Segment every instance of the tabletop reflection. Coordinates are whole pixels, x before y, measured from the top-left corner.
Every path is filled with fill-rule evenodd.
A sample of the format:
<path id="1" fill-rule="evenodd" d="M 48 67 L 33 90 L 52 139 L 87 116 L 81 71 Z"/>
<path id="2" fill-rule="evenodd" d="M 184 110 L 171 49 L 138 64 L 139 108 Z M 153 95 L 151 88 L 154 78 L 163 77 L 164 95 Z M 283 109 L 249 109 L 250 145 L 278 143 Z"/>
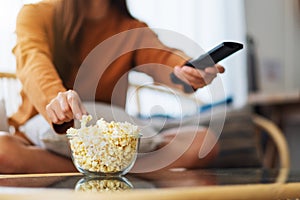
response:
<path id="1" fill-rule="evenodd" d="M 75 191 L 86 192 L 108 192 L 123 191 L 133 189 L 133 186 L 129 180 L 124 177 L 93 177 L 95 178 L 88 177 L 84 177 L 78 181 L 75 187 Z"/>

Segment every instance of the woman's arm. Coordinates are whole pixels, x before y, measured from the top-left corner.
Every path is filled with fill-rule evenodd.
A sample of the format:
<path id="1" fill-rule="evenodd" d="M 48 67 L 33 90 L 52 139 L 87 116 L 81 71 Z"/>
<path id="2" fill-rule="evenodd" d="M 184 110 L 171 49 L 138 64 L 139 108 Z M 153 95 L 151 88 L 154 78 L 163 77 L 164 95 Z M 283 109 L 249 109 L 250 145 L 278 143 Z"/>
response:
<path id="1" fill-rule="evenodd" d="M 16 31 L 17 35 L 17 44 L 14 50 L 17 60 L 17 75 L 23 85 L 23 89 L 30 101 L 35 107 L 39 113 L 43 115 L 53 126 L 56 131 L 62 133 L 73 124 L 73 119 L 75 118 L 80 119 L 86 112 L 77 93 L 71 90 L 67 91 L 62 82 L 57 72 L 53 63 L 53 52 L 50 51 L 53 44 L 53 7 L 38 7 L 41 6 L 45 6 L 45 4 L 25 5 L 20 12 L 17 19 L 17 27 Z"/>
<path id="2" fill-rule="evenodd" d="M 16 30 L 17 38 L 17 43 L 13 51 L 17 60 L 17 75 L 23 86 L 23 90 L 31 103 L 33 104 L 37 111 L 45 117 L 49 121 L 50 121 L 46 112 L 46 106 L 52 99 L 56 97 L 59 92 L 64 92 L 66 90 L 53 64 L 52 59 L 51 45 L 53 41 L 52 24 L 52 15 L 53 10 L 49 7 L 38 7 L 42 5 L 26 5 L 21 10 L 17 18 Z"/>
<path id="3" fill-rule="evenodd" d="M 15 53 L 17 60 L 17 75 L 23 85 L 23 89 L 28 98 L 40 114 L 42 114 L 58 133 L 64 133 L 66 129 L 72 126 L 74 118 L 80 119 L 86 112 L 77 93 L 71 90 L 67 91 L 62 82 L 53 64 L 52 57 L 51 47 L 53 44 L 53 27 L 52 23 L 53 9 L 50 7 L 43 7 L 41 10 L 40 4 L 24 6 L 20 12 L 17 19 L 17 27 L 16 31 L 17 35 L 17 44 L 13 51 Z"/>
<path id="4" fill-rule="evenodd" d="M 167 47 L 159 40 L 157 36 L 153 31 L 146 27 L 144 27 L 142 32 L 140 43 L 141 49 L 137 50 L 135 58 L 136 60 L 136 65 L 141 66 L 141 67 L 136 68 L 140 71 L 146 73 L 154 78 L 156 82 L 178 88 L 182 86 L 180 85 L 173 84 L 170 78 L 170 75 L 173 71 L 175 75 L 186 83 L 190 85 L 195 89 L 201 88 L 211 83 L 218 73 L 223 73 L 224 69 L 221 65 L 217 65 L 209 67 L 204 70 L 200 70 L 189 67 L 183 65 L 191 58 L 181 51 L 177 49 Z M 143 48 L 145 47 L 153 47 L 151 48 Z"/>

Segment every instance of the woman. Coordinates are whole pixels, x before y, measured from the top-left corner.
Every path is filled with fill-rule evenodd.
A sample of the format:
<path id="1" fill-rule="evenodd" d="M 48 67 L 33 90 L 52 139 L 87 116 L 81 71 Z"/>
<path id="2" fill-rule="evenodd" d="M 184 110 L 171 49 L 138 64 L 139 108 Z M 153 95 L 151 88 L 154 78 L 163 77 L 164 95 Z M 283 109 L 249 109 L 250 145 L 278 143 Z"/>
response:
<path id="1" fill-rule="evenodd" d="M 200 88 L 211 82 L 217 73 L 225 71 L 221 65 L 207 68 L 204 72 L 182 66 L 189 58 L 180 51 L 166 47 L 159 41 L 154 33 L 143 23 L 133 18 L 128 11 L 125 0 L 63 0 L 53 1 L 47 0 L 37 4 L 24 6 L 19 14 L 17 22 L 17 44 L 13 51 L 17 59 L 17 75 L 23 85 L 23 89 L 21 93 L 23 101 L 17 113 L 12 116 L 9 121 L 17 130 L 15 135 L 2 134 L 0 140 L 0 173 L 26 173 L 75 171 L 74 167 L 69 158 L 37 146 L 27 131 L 22 130 L 22 125 L 26 126 L 32 118 L 40 115 L 52 126 L 57 133 L 64 133 L 69 127 L 73 125 L 74 119 L 80 119 L 87 112 L 81 101 L 93 101 L 102 102 L 124 107 L 126 91 L 128 82 L 126 73 L 135 66 L 146 65 L 150 63 L 158 63 L 165 66 L 170 66 L 177 77 L 191 85 L 195 89 Z M 194 167 L 207 165 L 213 158 L 218 150 L 216 146 L 206 158 L 199 160 L 198 154 L 207 130 L 200 130 L 192 144 L 180 158 L 166 167 Z M 88 64 L 89 68 L 80 74 L 81 67 L 91 51 L 96 48 L 98 44 L 103 44 L 120 33 L 135 29 L 143 30 L 119 37 L 107 46 L 101 51 L 96 62 L 92 61 Z M 140 70 L 149 74 L 158 82 L 174 86 L 170 80 L 164 77 L 169 77 L 170 71 L 156 67 L 145 67 Z M 168 156 L 168 154 L 162 155 L 152 155 L 138 160 L 137 164 L 150 162 L 158 156 Z M 165 135 L 166 145 L 174 136 L 176 130 L 170 130 Z M 181 144 L 177 141 L 168 149 L 171 151 Z M 99 80 L 96 85 L 92 79 L 94 73 Z M 189 131 L 179 134 L 183 141 Z M 92 95 L 87 93 L 90 87 L 95 87 Z M 87 75 L 90 69 L 97 71 Z M 114 99 L 114 93 L 119 94 Z M 150 44 L 151 48 L 138 48 L 141 47 L 149 47 Z M 132 47 L 136 48 L 128 52 Z"/>

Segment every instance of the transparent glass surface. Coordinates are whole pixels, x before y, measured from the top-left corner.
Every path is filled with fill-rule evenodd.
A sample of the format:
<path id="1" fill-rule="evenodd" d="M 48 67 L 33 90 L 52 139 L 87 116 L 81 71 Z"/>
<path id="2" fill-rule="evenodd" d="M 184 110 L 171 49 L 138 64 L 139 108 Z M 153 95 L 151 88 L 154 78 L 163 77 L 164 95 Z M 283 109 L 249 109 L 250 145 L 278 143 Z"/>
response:
<path id="1" fill-rule="evenodd" d="M 234 168 L 232 169 L 211 169 L 203 170 L 205 169 L 191 170 L 177 169 L 160 171 L 148 173 L 134 174 L 129 173 L 125 176 L 117 177 L 88 177 L 79 173 L 71 174 L 44 174 L 24 175 L 20 176 L 16 175 L 4 175 L 0 176 L 0 190 L 4 187 L 41 188 L 48 188 L 78 190 L 87 184 L 91 184 L 90 188 L 99 186 L 99 188 L 93 190 L 101 190 L 100 186 L 106 185 L 119 187 L 123 187 L 128 190 L 145 189 L 172 188 L 180 187 L 211 186 L 236 185 L 261 184 L 271 184 L 276 182 L 280 176 L 283 176 L 286 183 L 300 182 L 300 170 L 289 171 L 276 169 L 272 170 L 245 168 L 242 169 Z"/>

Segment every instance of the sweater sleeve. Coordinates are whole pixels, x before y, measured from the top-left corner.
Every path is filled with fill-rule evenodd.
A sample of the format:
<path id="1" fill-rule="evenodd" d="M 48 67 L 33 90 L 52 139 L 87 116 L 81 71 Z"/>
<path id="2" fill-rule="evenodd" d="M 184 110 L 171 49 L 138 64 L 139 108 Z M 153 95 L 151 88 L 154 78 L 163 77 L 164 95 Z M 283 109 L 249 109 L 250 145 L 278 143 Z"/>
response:
<path id="1" fill-rule="evenodd" d="M 140 49 L 137 50 L 135 56 L 136 66 L 145 66 L 143 67 L 139 67 L 138 70 L 148 74 L 148 75 L 152 76 L 155 81 L 161 83 L 170 85 L 171 84 L 170 78 L 170 74 L 175 66 L 180 66 L 184 65 L 187 61 L 192 59 L 182 51 L 178 49 L 168 47 L 160 41 L 156 33 L 149 28 L 145 24 L 140 34 L 139 39 L 139 43 Z"/>
<path id="2" fill-rule="evenodd" d="M 16 26 L 17 43 L 13 51 L 16 57 L 17 63 L 17 68 L 16 73 L 23 86 L 23 90 L 30 102 L 40 114 L 41 114 L 49 121 L 46 112 L 46 105 L 60 92 L 66 91 L 52 61 L 51 42 L 54 38 L 51 38 L 51 31 L 49 31 L 49 27 L 51 27 L 52 21 L 51 10 L 40 10 L 38 5 L 25 5 L 18 14 Z"/>

